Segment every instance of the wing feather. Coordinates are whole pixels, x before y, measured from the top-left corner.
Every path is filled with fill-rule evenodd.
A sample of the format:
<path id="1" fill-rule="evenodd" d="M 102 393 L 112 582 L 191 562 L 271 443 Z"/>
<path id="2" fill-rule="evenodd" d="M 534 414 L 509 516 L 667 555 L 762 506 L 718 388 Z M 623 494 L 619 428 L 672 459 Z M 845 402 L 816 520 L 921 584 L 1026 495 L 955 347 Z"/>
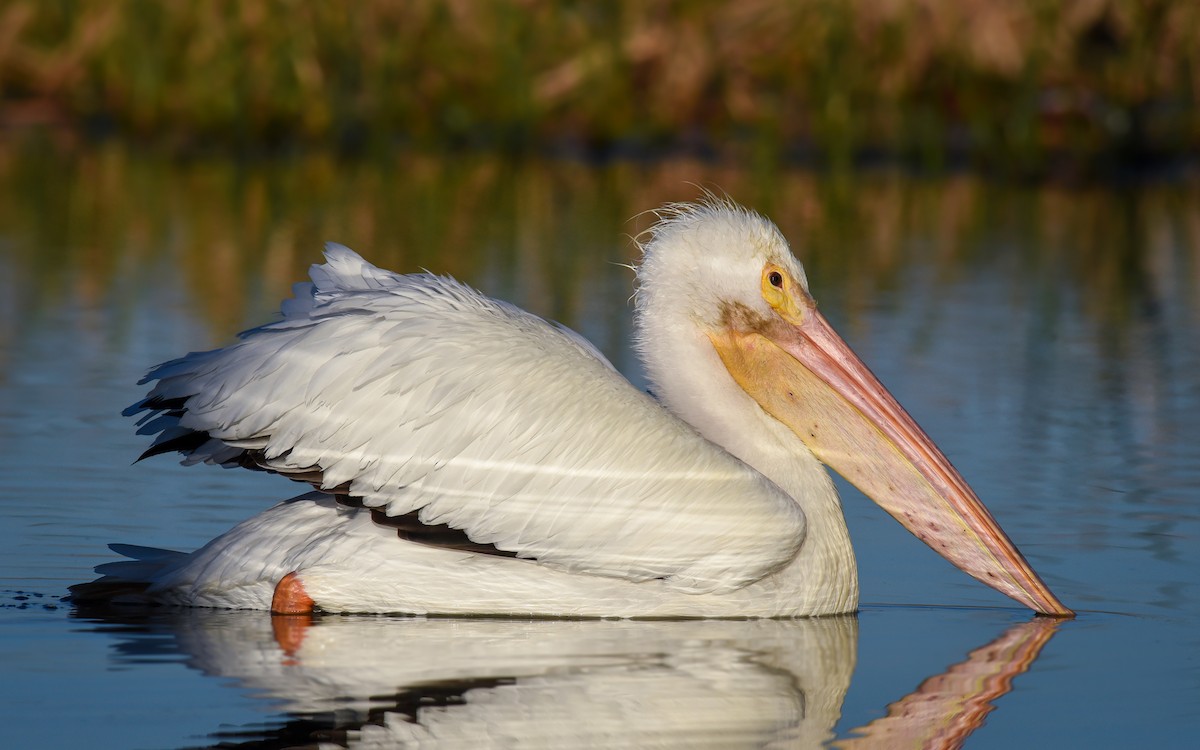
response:
<path id="1" fill-rule="evenodd" d="M 795 503 L 765 478 L 707 440 L 626 381 L 581 337 L 507 304 L 486 297 L 450 279 L 427 274 L 400 275 L 374 267 L 345 247 L 329 246 L 326 265 L 312 267 L 312 284 L 295 285 L 296 299 L 283 303 L 283 320 L 248 331 L 233 346 L 172 360 L 152 370 L 143 382 L 157 381 L 147 397 L 126 412 L 158 412 L 139 431 L 159 434 L 147 453 L 181 450 L 188 461 L 259 467 L 318 483 L 328 491 L 346 492 L 390 517 L 410 517 L 464 531 L 470 540 L 565 570 L 641 581 L 658 577 L 687 592 L 720 592 L 735 589 L 778 569 L 795 555 L 804 536 L 804 519 Z"/>

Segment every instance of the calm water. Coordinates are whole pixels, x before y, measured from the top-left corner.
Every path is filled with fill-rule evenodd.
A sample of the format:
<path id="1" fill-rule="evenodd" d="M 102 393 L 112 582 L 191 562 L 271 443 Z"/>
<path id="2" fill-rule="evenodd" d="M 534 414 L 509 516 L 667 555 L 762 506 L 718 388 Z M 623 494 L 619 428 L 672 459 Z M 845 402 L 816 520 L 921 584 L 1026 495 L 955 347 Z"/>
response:
<path id="1" fill-rule="evenodd" d="M 76 152 L 0 144 L 0 671 L 0 714 L 7 746 L 172 748 L 260 742 L 259 748 L 327 741 L 384 747 L 407 743 L 656 746 L 916 746 L 963 737 L 967 747 L 1076 746 L 1189 746 L 1200 729 L 1200 220 L 1200 185 L 1173 185 L 1121 190 L 998 188 L 963 177 L 924 182 L 884 174 L 838 183 L 786 171 L 749 172 L 689 162 L 605 167 L 408 156 L 350 165 L 319 157 L 264 163 L 166 162 L 116 149 Z M 641 375 L 628 347 L 631 236 L 649 224 L 639 211 L 697 194 L 691 183 L 717 186 L 775 218 L 798 250 L 827 316 L 951 457 L 1051 586 L 1080 617 L 1058 625 L 1040 620 L 954 570 L 857 493 L 842 486 L 859 561 L 864 604 L 859 616 L 795 622 L 542 622 L 333 617 L 277 630 L 261 612 L 149 611 L 114 617 L 79 611 L 58 601 L 69 584 L 87 579 L 113 540 L 190 549 L 295 490 L 286 480 L 156 460 L 130 465 L 145 443 L 118 412 L 142 393 L 135 383 L 149 365 L 183 352 L 220 344 L 241 328 L 267 319 L 328 238 L 343 241 L 387 268 L 442 271 L 584 332 L 637 383 Z"/>

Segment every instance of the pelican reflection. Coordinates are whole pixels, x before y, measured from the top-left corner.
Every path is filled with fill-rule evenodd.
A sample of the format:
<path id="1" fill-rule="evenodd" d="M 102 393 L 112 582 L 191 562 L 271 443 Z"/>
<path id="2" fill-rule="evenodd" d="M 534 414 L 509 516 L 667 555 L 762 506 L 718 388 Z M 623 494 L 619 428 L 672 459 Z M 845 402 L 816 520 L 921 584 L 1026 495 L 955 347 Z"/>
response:
<path id="1" fill-rule="evenodd" d="M 118 658 L 134 658 L 147 645 L 161 652 L 166 635 L 193 668 L 235 684 L 278 707 L 283 715 L 273 725 L 222 731 L 212 735 L 213 746 L 252 741 L 255 747 L 286 747 L 309 741 L 322 747 L 381 748 L 473 746 L 636 747 L 822 747 L 831 743 L 856 663 L 858 624 L 855 616 L 795 620 L 689 621 L 593 621 L 395 618 L 350 616 L 299 616 L 266 618 L 250 611 L 161 611 L 120 619 Z M 1010 691 L 1013 678 L 1027 670 L 1058 626 L 1058 621 L 1037 618 L 1011 627 L 890 706 L 888 713 L 837 743 L 838 747 L 957 747 L 980 725 L 998 697 Z M 101 619 L 103 629 L 115 622 L 108 616 Z"/>

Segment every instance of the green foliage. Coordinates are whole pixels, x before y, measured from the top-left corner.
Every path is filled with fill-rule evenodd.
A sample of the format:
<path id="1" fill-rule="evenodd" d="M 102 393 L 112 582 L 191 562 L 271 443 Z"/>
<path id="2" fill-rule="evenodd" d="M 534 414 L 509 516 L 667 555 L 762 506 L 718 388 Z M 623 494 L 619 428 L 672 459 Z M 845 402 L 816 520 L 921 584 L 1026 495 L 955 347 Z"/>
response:
<path id="1" fill-rule="evenodd" d="M 1196 109 L 1200 64 L 1200 4 L 1153 0 L 1100 0 L 1066 3 L 1051 0 L 813 0 L 535 2 L 531 0 L 298 2 L 294 0 L 10 0 L 0 7 L 0 96 L 6 121 L 60 122 L 197 147 L 310 143 L 357 147 L 396 142 L 433 147 L 471 146 L 514 151 L 567 146 L 591 153 L 687 146 L 756 155 L 810 150 L 843 167 L 865 153 L 891 154 L 933 167 L 963 155 L 998 166 L 1037 171 L 1051 156 L 1081 163 L 1116 157 L 1179 156 L 1200 146 Z"/>

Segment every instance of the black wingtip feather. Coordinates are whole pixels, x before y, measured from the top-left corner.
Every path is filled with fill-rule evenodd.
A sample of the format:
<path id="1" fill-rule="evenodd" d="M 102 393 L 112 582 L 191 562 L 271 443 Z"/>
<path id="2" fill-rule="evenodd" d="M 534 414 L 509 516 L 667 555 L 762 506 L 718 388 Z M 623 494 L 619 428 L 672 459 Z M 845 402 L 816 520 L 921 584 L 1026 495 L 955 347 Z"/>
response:
<path id="1" fill-rule="evenodd" d="M 159 396 L 152 396 L 135 403 L 126 408 L 122 411 L 122 415 L 127 417 L 132 416 L 142 411 L 149 410 L 157 411 L 166 410 L 178 411 L 182 412 L 186 407 L 187 397 L 166 398 Z"/>
<path id="2" fill-rule="evenodd" d="M 419 511 L 413 511 L 406 514 L 390 516 L 382 508 L 369 508 L 373 522 L 379 525 L 394 529 L 401 539 L 420 544 L 448 549 L 502 557 L 519 557 L 516 551 L 502 550 L 493 544 L 477 542 L 470 539 L 465 531 L 445 524 L 428 524 L 420 520 Z M 338 493 L 335 498 L 343 506 L 360 508 L 365 507 L 361 498 Z"/>
<path id="3" fill-rule="evenodd" d="M 177 437 L 153 444 L 139 456 L 135 463 L 151 457 L 175 451 L 185 454 L 190 454 L 210 439 L 210 435 L 206 432 L 200 431 L 194 431 Z"/>

